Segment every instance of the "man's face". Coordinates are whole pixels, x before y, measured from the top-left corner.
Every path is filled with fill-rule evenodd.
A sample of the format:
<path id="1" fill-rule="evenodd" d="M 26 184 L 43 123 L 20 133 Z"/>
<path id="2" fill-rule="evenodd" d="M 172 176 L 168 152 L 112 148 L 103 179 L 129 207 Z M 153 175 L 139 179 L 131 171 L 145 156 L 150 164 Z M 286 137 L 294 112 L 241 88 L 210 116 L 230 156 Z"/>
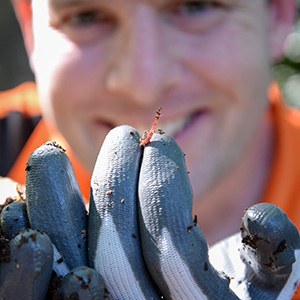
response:
<path id="1" fill-rule="evenodd" d="M 267 89 L 270 78 L 270 42 L 268 34 L 270 19 L 268 8 L 263 0 L 228 0 L 204 1 L 159 0 L 33 0 L 34 51 L 31 57 L 35 72 L 45 117 L 52 120 L 70 144 L 74 151 L 88 168 L 92 169 L 103 140 L 109 130 L 118 125 L 131 125 L 140 131 L 151 128 L 157 107 L 163 107 L 158 127 L 174 136 L 186 155 L 187 164 L 195 195 L 200 197 L 206 190 L 236 165 L 252 142 L 262 123 L 262 117 L 267 106 Z"/>

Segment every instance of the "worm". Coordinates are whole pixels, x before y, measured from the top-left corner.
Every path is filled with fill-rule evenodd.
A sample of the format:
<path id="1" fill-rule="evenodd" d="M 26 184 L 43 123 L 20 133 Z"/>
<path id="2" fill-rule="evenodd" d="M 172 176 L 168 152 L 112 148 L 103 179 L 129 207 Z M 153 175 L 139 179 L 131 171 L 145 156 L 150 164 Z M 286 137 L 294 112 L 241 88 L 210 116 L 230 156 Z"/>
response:
<path id="1" fill-rule="evenodd" d="M 62 148 L 55 143 L 48 143 L 43 145 L 33 152 L 29 158 L 28 163 L 29 167 L 26 176 L 26 197 L 27 209 L 30 226 L 34 229 L 39 229 L 46 233 L 63 257 L 64 261 L 69 269 L 81 266 L 87 265 L 87 244 L 85 235 L 81 232 L 86 232 L 87 226 L 87 215 L 82 195 L 77 182 L 72 165 L 65 152 Z"/>
<path id="2" fill-rule="evenodd" d="M 146 131 L 142 137 L 141 136 L 140 142 L 140 146 L 144 146 L 148 144 L 150 141 L 155 131 L 158 121 L 160 117 L 162 108 L 160 107 L 156 112 L 155 120 L 149 132 Z"/>

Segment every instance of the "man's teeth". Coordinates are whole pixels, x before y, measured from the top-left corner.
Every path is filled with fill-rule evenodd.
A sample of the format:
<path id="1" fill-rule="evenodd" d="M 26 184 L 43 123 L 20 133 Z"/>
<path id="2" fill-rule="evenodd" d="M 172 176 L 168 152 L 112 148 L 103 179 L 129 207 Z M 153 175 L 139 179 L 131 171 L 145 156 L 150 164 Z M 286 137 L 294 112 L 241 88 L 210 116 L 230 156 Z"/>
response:
<path id="1" fill-rule="evenodd" d="M 182 118 L 178 120 L 171 122 L 164 122 L 160 120 L 159 120 L 156 130 L 160 128 L 161 129 L 168 134 L 173 136 L 177 134 L 179 132 L 185 127 L 187 123 L 189 123 L 192 117 L 187 117 L 189 118 Z M 146 125 L 137 125 L 139 126 L 135 126 L 136 130 L 141 134 L 143 134 L 144 131 L 147 130 L 149 131 L 151 129 L 151 125 L 147 127 L 144 126 Z"/>

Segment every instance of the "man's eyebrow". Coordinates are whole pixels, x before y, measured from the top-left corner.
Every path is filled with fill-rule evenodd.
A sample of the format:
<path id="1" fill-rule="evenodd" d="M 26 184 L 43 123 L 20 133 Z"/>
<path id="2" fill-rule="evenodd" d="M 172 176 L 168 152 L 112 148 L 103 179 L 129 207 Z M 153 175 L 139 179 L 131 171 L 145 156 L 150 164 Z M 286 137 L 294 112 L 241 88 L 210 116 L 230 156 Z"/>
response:
<path id="1" fill-rule="evenodd" d="M 56 7 L 54 8 L 58 7 L 71 6 L 81 4 L 83 4 L 87 2 L 87 0 L 49 0 L 49 6 L 52 7 Z"/>

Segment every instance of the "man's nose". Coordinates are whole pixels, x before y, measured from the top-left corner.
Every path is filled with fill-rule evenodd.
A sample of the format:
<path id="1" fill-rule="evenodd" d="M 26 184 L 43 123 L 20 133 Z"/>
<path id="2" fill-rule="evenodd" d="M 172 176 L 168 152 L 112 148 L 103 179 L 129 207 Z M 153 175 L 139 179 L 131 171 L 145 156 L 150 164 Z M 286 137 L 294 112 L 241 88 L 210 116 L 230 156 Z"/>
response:
<path id="1" fill-rule="evenodd" d="M 142 6 L 134 12 L 132 20 L 121 29 L 118 37 L 119 47 L 114 46 L 116 50 L 111 55 L 111 62 L 106 79 L 106 88 L 110 91 L 124 96 L 140 106 L 148 107 L 153 106 L 154 102 L 158 102 L 162 95 L 172 89 L 178 83 L 180 75 L 179 68 L 175 59 L 170 50 L 171 45 L 167 45 L 163 25 L 156 13 L 146 6 Z"/>

